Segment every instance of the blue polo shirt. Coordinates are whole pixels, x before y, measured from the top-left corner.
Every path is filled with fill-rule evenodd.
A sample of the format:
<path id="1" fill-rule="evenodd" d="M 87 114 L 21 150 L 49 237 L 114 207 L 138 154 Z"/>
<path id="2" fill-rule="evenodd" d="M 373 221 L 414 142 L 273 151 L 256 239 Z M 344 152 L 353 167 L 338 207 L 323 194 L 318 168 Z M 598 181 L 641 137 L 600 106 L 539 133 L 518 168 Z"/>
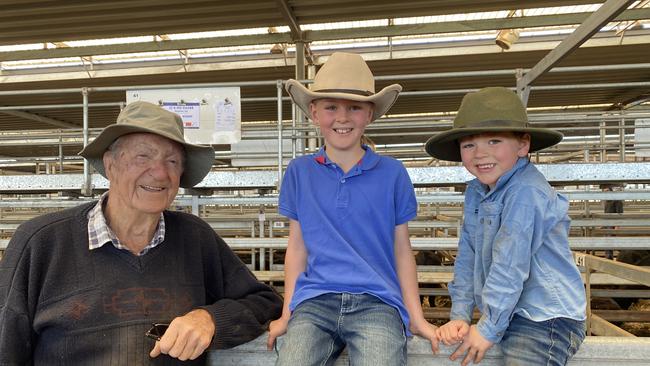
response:
<path id="1" fill-rule="evenodd" d="M 414 218 L 417 212 L 417 204 L 412 183 L 403 165 L 395 159 L 378 155 L 365 145 L 365 155 L 347 174 L 336 164 L 329 160 L 323 147 L 319 152 L 294 159 L 288 166 L 282 183 L 279 201 L 279 213 L 299 222 L 308 256 L 306 270 L 298 277 L 290 307 L 292 311 L 303 301 L 327 293 L 372 294 L 398 310 L 408 331 L 408 314 L 404 306 L 397 274 L 394 251 L 395 227 Z"/>

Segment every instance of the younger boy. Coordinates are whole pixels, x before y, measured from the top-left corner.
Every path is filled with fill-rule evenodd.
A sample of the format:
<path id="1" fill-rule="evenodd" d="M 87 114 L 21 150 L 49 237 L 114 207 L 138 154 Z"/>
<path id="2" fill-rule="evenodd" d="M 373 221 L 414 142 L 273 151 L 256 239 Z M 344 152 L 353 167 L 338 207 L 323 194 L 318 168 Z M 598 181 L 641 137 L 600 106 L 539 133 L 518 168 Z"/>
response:
<path id="1" fill-rule="evenodd" d="M 586 301 L 583 283 L 568 246 L 569 217 L 567 199 L 556 192 L 528 159 L 528 154 L 560 142 L 563 134 L 549 129 L 529 127 L 525 108 L 516 94 L 503 87 L 490 87 L 464 96 L 452 129 L 434 136 L 426 142 L 426 151 L 435 158 L 462 162 L 464 167 L 477 178 L 468 183 L 464 205 L 464 218 L 454 270 L 454 279 L 449 285 L 452 307 L 449 322 L 437 330 L 438 337 L 446 344 L 462 343 L 450 357 L 453 361 L 465 353 L 462 365 L 480 362 L 488 349 L 495 343 L 499 343 L 507 365 L 565 365 L 585 338 Z M 475 305 L 482 315 L 476 325 L 470 325 Z"/>

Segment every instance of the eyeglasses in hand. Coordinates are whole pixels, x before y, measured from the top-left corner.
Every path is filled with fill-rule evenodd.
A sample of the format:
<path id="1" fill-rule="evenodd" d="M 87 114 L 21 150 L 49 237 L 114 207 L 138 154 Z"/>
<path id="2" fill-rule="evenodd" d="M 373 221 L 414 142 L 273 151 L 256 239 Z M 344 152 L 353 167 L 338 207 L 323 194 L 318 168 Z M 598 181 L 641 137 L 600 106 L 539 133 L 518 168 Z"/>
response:
<path id="1" fill-rule="evenodd" d="M 152 323 L 152 326 L 145 334 L 146 337 L 159 341 L 169 326 L 169 324 L 165 323 Z"/>

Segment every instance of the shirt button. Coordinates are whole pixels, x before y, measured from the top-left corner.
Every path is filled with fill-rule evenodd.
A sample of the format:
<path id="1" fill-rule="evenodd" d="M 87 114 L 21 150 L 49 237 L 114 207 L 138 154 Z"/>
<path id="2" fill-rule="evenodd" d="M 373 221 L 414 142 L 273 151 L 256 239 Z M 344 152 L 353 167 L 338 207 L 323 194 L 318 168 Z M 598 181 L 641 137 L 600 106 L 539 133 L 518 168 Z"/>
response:
<path id="1" fill-rule="evenodd" d="M 491 226 L 491 221 L 489 218 L 487 222 L 489 226 L 490 224 Z"/>
<path id="2" fill-rule="evenodd" d="M 341 179 L 341 183 L 345 183 L 346 180 L 345 179 Z"/>
<path id="3" fill-rule="evenodd" d="M 484 223 L 484 219 L 482 217 L 480 220 L 481 225 L 482 224 Z"/>

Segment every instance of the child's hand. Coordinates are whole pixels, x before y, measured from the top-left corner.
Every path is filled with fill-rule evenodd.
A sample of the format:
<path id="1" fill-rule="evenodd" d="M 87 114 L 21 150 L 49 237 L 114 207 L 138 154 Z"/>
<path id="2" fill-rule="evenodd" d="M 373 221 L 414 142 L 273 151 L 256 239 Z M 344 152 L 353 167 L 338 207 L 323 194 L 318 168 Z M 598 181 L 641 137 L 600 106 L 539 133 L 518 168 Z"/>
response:
<path id="1" fill-rule="evenodd" d="M 469 333 L 470 327 L 468 323 L 462 320 L 452 320 L 437 329 L 436 334 L 438 338 L 446 345 L 451 345 L 456 344 L 462 341 L 465 336 Z"/>
<path id="2" fill-rule="evenodd" d="M 437 327 L 422 318 L 418 321 L 411 320 L 410 325 L 410 331 L 414 334 L 429 340 L 431 344 L 432 353 L 437 354 L 438 352 L 438 344 L 439 340 L 436 334 Z"/>
<path id="3" fill-rule="evenodd" d="M 286 333 L 289 319 L 284 317 L 278 319 L 270 322 L 269 327 L 269 335 L 267 341 L 267 349 L 272 350 L 276 340 L 276 338 Z"/>
<path id="4" fill-rule="evenodd" d="M 466 366 L 473 361 L 474 364 L 478 364 L 483 358 L 486 352 L 493 344 L 493 343 L 485 339 L 480 333 L 475 325 L 472 325 L 469 330 L 469 334 L 464 338 L 461 344 L 450 357 L 452 361 L 466 353 L 461 365 Z"/>

